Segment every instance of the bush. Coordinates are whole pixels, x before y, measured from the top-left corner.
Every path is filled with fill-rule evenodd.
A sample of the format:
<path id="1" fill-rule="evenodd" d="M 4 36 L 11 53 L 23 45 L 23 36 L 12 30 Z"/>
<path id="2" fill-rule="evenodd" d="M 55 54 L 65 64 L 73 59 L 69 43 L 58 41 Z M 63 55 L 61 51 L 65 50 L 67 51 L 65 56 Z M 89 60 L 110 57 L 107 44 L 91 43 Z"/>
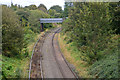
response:
<path id="1" fill-rule="evenodd" d="M 112 17 L 112 21 L 111 24 L 112 26 L 113 24 L 112 29 L 115 30 L 115 33 L 120 34 L 120 26 L 119 28 L 120 22 L 120 5 L 119 7 L 120 3 L 120 2 L 113 2 L 115 3 L 110 3 L 110 9 Z"/>
<path id="2" fill-rule="evenodd" d="M 89 73 L 95 76 L 97 77 L 95 78 L 119 78 L 118 69 L 118 51 L 117 51 L 114 53 L 109 55 L 105 55 L 103 59 L 100 60 L 95 62 L 91 67 L 89 71 L 91 72 Z"/>
<path id="3" fill-rule="evenodd" d="M 19 54 L 21 51 L 23 47 L 23 39 L 24 41 L 23 37 L 24 39 L 23 33 L 23 29 L 20 25 L 17 15 L 9 8 L 5 6 L 3 6 L 2 9 L 3 10 L 2 13 L 3 14 L 2 17 L 2 47 L 3 51 L 2 49 L 3 55 L 7 56 L 11 57 L 9 56 L 14 56 Z"/>
<path id="4" fill-rule="evenodd" d="M 19 59 L 15 58 L 10 58 L 3 56 L 1 57 L 3 57 L 2 60 L 2 79 L 4 80 L 5 79 L 6 80 L 6 78 L 20 78 L 22 72 L 21 71 L 20 66 L 21 64 Z"/>

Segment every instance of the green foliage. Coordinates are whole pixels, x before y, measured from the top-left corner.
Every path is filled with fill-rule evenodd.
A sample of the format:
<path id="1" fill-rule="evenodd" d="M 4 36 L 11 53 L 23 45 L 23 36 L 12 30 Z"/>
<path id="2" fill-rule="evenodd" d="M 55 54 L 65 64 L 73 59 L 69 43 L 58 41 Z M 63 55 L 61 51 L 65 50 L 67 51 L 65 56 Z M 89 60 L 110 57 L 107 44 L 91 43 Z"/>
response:
<path id="1" fill-rule="evenodd" d="M 110 5 L 109 3 L 88 3 L 80 3 L 76 2 L 78 3 L 74 3 L 74 6 L 70 8 L 69 7 L 70 11 L 68 18 L 63 23 L 63 34 L 67 35 L 67 37 L 66 39 L 68 42 L 69 43 L 73 42 L 77 48 L 78 48 L 80 53 L 79 55 L 80 59 L 81 59 L 91 65 L 91 69 L 94 71 L 91 71 L 91 74 L 94 76 L 102 78 L 117 78 L 117 70 L 118 70 L 116 66 L 117 66 L 117 52 L 118 54 L 117 47 L 118 43 L 117 40 L 119 37 L 115 35 L 113 35 L 114 32 L 113 27 L 116 27 L 110 24 L 114 22 L 113 21 L 112 19 L 116 16 L 114 16 L 111 14 Z M 111 65 L 113 64 L 114 61 L 115 66 Z M 118 16 L 117 19 L 119 20 Z M 119 25 L 115 26 L 118 27 L 118 26 Z M 115 60 L 110 60 L 113 59 Z M 102 65 L 97 65 L 100 64 Z M 104 67 L 104 71 L 103 69 Z M 105 57 L 107 58 L 104 58 Z M 111 62 L 108 62 L 109 61 Z M 96 68 L 97 67 L 99 68 Z"/>
<path id="2" fill-rule="evenodd" d="M 21 64 L 18 59 L 14 58 L 13 60 L 13 58 L 9 58 L 4 56 L 2 56 L 2 79 L 11 78 L 20 78 L 22 73 L 21 69 L 19 67 Z"/>
<path id="3" fill-rule="evenodd" d="M 25 6 L 25 8 L 28 8 L 30 10 L 36 10 L 37 8 L 37 6 L 35 5 L 28 5 L 30 6 Z"/>
<path id="4" fill-rule="evenodd" d="M 107 46 L 108 42 L 110 38 L 110 35 L 111 31 L 109 23 L 110 23 L 109 21 L 111 17 L 109 16 L 109 12 L 108 8 L 109 4 L 107 3 L 84 3 L 86 4 L 79 3 L 75 3 L 73 9 L 71 9 L 71 13 L 69 15 L 69 19 L 70 21 L 68 22 L 68 27 L 63 29 L 68 29 L 71 37 L 74 42 L 76 42 L 76 46 L 80 49 L 79 50 L 83 52 L 83 55 L 90 58 L 90 62 L 92 63 L 97 60 L 98 60 L 98 57 L 97 56 L 99 51 L 103 51 Z M 65 23 L 66 24 L 67 26 L 67 23 Z M 86 60 L 88 61 L 87 58 Z M 64 27 L 66 27 L 65 25 Z"/>
<path id="5" fill-rule="evenodd" d="M 51 16 L 47 14 L 42 11 L 38 10 L 31 10 L 31 15 L 30 15 L 28 20 L 30 24 L 31 28 L 33 32 L 38 33 L 40 32 L 40 23 L 39 19 L 42 18 L 49 18 Z"/>
<path id="6" fill-rule="evenodd" d="M 55 15 L 56 12 L 57 14 L 56 10 L 52 9 L 49 9 L 48 14 L 52 16 L 53 18 Z"/>
<path id="7" fill-rule="evenodd" d="M 19 19 L 22 27 L 23 25 L 23 27 L 27 26 L 28 22 L 28 19 L 30 15 L 30 11 L 29 10 L 19 9 L 16 11 L 16 13 L 19 17 Z"/>
<path id="8" fill-rule="evenodd" d="M 70 31 L 71 33 L 73 28 L 72 27 L 72 23 L 70 19 L 69 18 L 67 19 L 63 22 L 63 31 L 62 29 L 63 34 L 67 34 L 69 37 L 71 35 Z"/>
<path id="9" fill-rule="evenodd" d="M 31 30 L 29 25 L 25 27 L 24 30 L 24 47 L 27 47 L 29 43 L 34 41 L 34 39 L 35 33 Z"/>
<path id="10" fill-rule="evenodd" d="M 89 74 L 93 75 L 97 78 L 119 78 L 118 69 L 118 50 L 114 53 L 109 55 L 105 55 L 104 58 L 98 61 L 97 61 L 91 66 L 89 71 L 91 72 Z"/>
<path id="11" fill-rule="evenodd" d="M 11 9 L 15 11 L 18 9 L 17 4 L 13 5 L 13 3 L 11 3 Z"/>
<path id="12" fill-rule="evenodd" d="M 40 4 L 38 7 L 38 9 L 43 11 L 43 12 L 47 13 L 47 9 L 45 5 L 44 4 Z"/>
<path id="13" fill-rule="evenodd" d="M 57 18 L 61 18 L 62 17 L 61 13 L 55 13 L 54 17 Z"/>
<path id="14" fill-rule="evenodd" d="M 28 10 L 21 9 L 17 10 L 16 14 L 19 15 L 20 19 L 21 22 L 22 18 L 26 20 L 27 22 L 28 20 L 28 18 L 30 14 L 30 11 Z"/>
<path id="15" fill-rule="evenodd" d="M 40 23 L 39 19 L 42 18 L 47 18 L 51 17 L 46 11 L 45 13 L 43 9 L 43 8 L 47 11 L 47 9 L 43 5 L 39 7 L 40 9 L 39 11 L 35 5 L 31 5 L 24 8 L 16 5 L 11 4 L 13 5 L 10 8 L 5 5 L 2 8 L 3 12 L 2 10 L 3 17 L 2 15 L 2 28 L 0 27 L 0 32 L 2 29 L 2 46 L 1 44 L 0 46 L 0 50 L 3 54 L 2 59 L 0 54 L 0 58 L 2 61 L 2 62 L 0 61 L 0 67 L 2 63 L 2 77 L 3 80 L 9 78 L 28 78 L 28 71 L 27 71 L 30 57 L 31 57 L 31 53 L 29 53 L 29 51 L 28 46 L 36 39 L 34 39 L 37 34 L 35 33 L 40 33 Z M 44 24 L 44 28 L 51 28 L 52 26 L 52 24 Z M 1 45 L 2 47 L 3 49 L 1 50 Z M 0 78 L 1 80 L 1 75 Z M 41 8 L 42 6 L 42 10 Z M 1 34 L 0 36 L 1 38 Z"/>
<path id="16" fill-rule="evenodd" d="M 16 15 L 10 8 L 3 6 L 2 9 L 3 10 L 2 13 L 3 14 L 2 17 L 2 45 L 3 51 L 2 49 L 3 55 L 9 56 L 13 56 L 18 55 L 21 51 L 23 47 L 23 31 L 22 27 L 21 27 L 17 16 Z"/>
<path id="17" fill-rule="evenodd" d="M 63 13 L 62 8 L 58 5 L 54 5 L 56 6 L 53 6 L 50 8 L 48 13 L 55 18 L 62 18 L 63 17 Z"/>
<path id="18" fill-rule="evenodd" d="M 68 17 L 69 11 L 69 9 L 73 6 L 73 2 L 65 2 L 64 13 L 63 11 L 64 17 Z"/>
<path id="19" fill-rule="evenodd" d="M 0 54 L 0 68 L 2 69 L 2 54 Z M 2 71 L 1 69 L 0 72 L 0 80 L 2 79 Z"/>
<path id="20" fill-rule="evenodd" d="M 47 29 L 49 29 L 53 27 L 51 23 L 46 23 L 48 24 L 43 24 L 44 28 L 44 30 Z"/>
<path id="21" fill-rule="evenodd" d="M 110 6 L 111 14 L 113 17 L 112 18 L 112 22 L 110 23 L 114 26 L 112 26 L 113 30 L 115 30 L 117 34 L 120 34 L 120 2 L 113 2 L 115 3 L 110 3 Z"/>
<path id="22" fill-rule="evenodd" d="M 1 52 L 2 50 L 2 19 L 0 19 L 0 53 L 3 53 Z M 0 18 L 2 18 L 2 6 L 0 4 Z"/>
<path id="23" fill-rule="evenodd" d="M 57 13 L 62 13 L 62 10 L 61 6 L 57 5 L 52 6 L 50 9 L 52 9 L 56 10 Z"/>

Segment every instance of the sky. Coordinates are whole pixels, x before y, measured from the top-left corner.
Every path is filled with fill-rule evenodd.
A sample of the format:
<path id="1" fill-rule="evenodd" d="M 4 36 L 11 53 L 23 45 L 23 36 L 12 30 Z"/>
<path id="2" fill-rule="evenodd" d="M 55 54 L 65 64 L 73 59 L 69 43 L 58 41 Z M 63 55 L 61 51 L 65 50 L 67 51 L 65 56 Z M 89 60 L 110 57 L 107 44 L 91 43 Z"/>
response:
<path id="1" fill-rule="evenodd" d="M 22 5 L 22 7 L 31 5 L 32 4 L 36 4 L 34 5 L 39 6 L 40 4 L 44 4 L 47 8 L 48 10 L 51 6 L 56 5 L 58 5 L 62 7 L 63 10 L 64 8 L 64 2 L 66 1 L 62 0 L 0 0 L 0 4 L 4 4 L 11 5 L 11 1 L 14 3 L 12 4 L 17 4 Z"/>

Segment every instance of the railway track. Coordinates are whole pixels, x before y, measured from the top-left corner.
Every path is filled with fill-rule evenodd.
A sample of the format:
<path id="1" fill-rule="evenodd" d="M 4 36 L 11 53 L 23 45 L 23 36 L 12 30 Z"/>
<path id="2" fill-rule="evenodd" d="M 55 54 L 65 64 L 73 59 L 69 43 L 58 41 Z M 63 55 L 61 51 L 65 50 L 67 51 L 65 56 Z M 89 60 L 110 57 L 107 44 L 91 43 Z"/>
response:
<path id="1" fill-rule="evenodd" d="M 45 32 L 45 34 L 44 34 L 38 39 L 33 48 L 32 54 L 30 62 L 29 71 L 29 80 L 32 78 L 41 78 L 42 80 L 43 76 L 43 74 L 42 71 L 43 73 L 42 68 L 42 61 L 41 63 L 42 59 L 41 50 L 41 46 L 43 45 L 44 41 L 45 38 L 48 33 L 49 32 Z"/>
<path id="2" fill-rule="evenodd" d="M 33 52 L 31 58 L 29 73 L 29 80 L 32 78 L 39 78 L 43 80 L 45 78 L 70 78 L 70 76 L 76 80 L 78 80 L 78 77 L 71 67 L 70 68 L 69 64 L 64 57 L 60 50 L 58 42 L 57 37 L 55 37 L 56 34 L 60 32 L 61 28 L 57 28 L 55 29 L 54 29 L 45 33 L 36 43 L 33 49 Z M 51 45 L 50 49 L 51 51 L 50 57 L 48 54 L 48 56 L 44 53 L 46 53 L 43 46 L 46 46 L 44 45 L 49 46 Z M 46 38 L 48 38 L 50 35 L 51 41 L 47 43 L 50 43 L 50 45 L 46 45 L 45 43 L 47 42 L 45 42 Z M 47 58 L 52 57 L 52 58 L 49 58 L 52 60 L 46 60 L 48 61 L 52 61 L 50 62 L 52 63 L 48 62 L 48 65 L 47 63 L 44 56 L 45 56 L 49 57 Z M 55 73 L 56 72 L 54 76 L 54 69 L 55 71 L 56 69 Z M 53 60 L 51 59 L 54 58 L 56 59 Z M 57 70 L 58 68 L 60 70 Z M 57 46 L 57 50 L 56 48 Z M 60 60 L 59 58 L 60 56 Z M 58 76 L 57 74 L 58 72 Z M 60 52 L 57 52 L 58 51 Z M 50 68 L 52 69 L 49 69 Z M 52 71 L 49 71 L 50 70 Z"/>
<path id="3" fill-rule="evenodd" d="M 73 71 L 73 69 L 70 67 L 69 63 L 67 61 L 62 53 L 59 46 L 59 43 L 58 43 L 58 35 L 57 35 L 61 31 L 61 28 L 58 29 L 57 31 L 56 30 L 52 38 L 52 46 L 53 46 L 54 53 L 53 54 L 54 54 L 56 60 L 63 77 L 63 78 L 70 78 L 64 75 L 64 70 L 59 62 L 58 58 L 57 58 L 57 54 L 56 54 L 57 53 L 55 50 L 57 49 L 55 47 L 59 48 L 57 50 L 60 51 L 60 54 L 58 56 L 61 55 L 61 57 L 62 57 L 66 65 L 67 64 L 67 66 L 71 72 L 74 75 L 74 78 L 75 80 L 79 80 L 79 78 L 78 75 Z M 56 35 L 57 35 L 57 36 Z M 56 44 L 56 45 L 55 44 Z"/>
<path id="4" fill-rule="evenodd" d="M 43 74 L 42 65 L 42 61 L 41 48 L 44 42 L 45 38 L 47 35 L 48 33 L 49 35 L 50 31 L 47 31 L 41 36 L 40 37 L 35 44 L 33 48 L 32 54 L 29 67 L 29 80 L 33 78 L 39 78 L 43 79 Z M 53 28 L 51 31 L 54 30 Z"/>

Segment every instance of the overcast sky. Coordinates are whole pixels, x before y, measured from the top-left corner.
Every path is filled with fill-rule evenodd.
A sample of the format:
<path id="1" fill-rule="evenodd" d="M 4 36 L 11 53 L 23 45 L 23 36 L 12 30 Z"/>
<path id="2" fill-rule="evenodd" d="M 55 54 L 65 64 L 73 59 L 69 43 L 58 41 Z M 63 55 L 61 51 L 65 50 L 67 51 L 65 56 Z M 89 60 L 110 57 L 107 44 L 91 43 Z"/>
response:
<path id="1" fill-rule="evenodd" d="M 5 4 L 10 5 L 11 3 L 11 1 L 14 3 L 12 4 L 18 4 L 24 6 L 22 7 L 27 6 L 31 4 L 35 4 L 37 6 L 42 3 L 43 4 L 47 7 L 48 10 L 50 7 L 54 5 L 58 5 L 62 7 L 63 10 L 64 8 L 64 0 L 6 0 L 0 0 L 0 4 Z"/>

